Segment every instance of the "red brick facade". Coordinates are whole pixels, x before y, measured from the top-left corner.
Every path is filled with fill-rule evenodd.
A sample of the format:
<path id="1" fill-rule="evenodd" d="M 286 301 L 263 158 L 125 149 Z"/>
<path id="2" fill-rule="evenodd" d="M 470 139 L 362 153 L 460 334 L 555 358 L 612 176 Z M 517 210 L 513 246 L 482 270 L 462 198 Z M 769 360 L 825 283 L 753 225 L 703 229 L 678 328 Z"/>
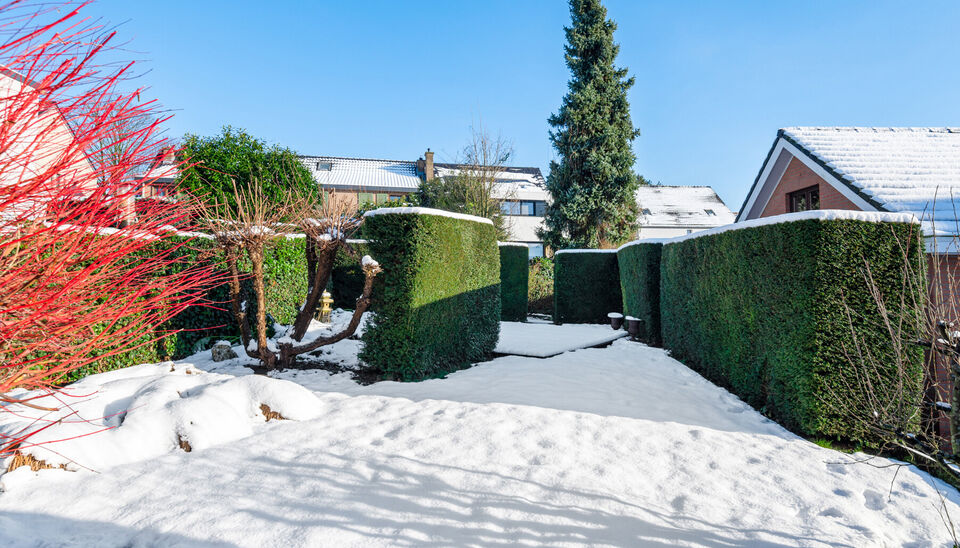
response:
<path id="1" fill-rule="evenodd" d="M 945 319 L 956 317 L 958 302 L 960 298 L 960 257 L 953 255 L 932 256 L 928 257 L 928 278 L 932 307 L 937 308 L 942 306 Z M 949 372 L 948 365 L 945 360 L 939 359 L 932 360 L 928 359 L 927 390 L 927 397 L 932 401 L 950 401 L 952 385 Z M 934 419 L 934 426 L 937 433 L 949 440 L 950 429 L 948 416 L 940 411 Z"/>
<path id="2" fill-rule="evenodd" d="M 820 209 L 860 210 L 857 206 L 800 161 L 793 157 L 788 165 L 770 199 L 760 216 L 765 217 L 782 214 L 789 212 L 789 193 L 813 186 L 818 185 L 820 205 Z"/>

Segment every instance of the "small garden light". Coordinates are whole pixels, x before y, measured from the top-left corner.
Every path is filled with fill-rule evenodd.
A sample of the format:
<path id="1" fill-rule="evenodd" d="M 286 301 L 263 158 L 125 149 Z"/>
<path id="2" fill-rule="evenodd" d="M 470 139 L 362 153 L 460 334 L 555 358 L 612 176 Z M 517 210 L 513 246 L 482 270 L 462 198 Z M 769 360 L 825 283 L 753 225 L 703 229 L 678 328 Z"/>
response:
<path id="1" fill-rule="evenodd" d="M 331 306 L 334 301 L 331 295 L 328 291 L 324 290 L 321 297 L 321 302 L 322 306 L 320 312 L 320 317 L 319 322 L 329 324 L 331 320 L 331 316 L 332 310 Z"/>

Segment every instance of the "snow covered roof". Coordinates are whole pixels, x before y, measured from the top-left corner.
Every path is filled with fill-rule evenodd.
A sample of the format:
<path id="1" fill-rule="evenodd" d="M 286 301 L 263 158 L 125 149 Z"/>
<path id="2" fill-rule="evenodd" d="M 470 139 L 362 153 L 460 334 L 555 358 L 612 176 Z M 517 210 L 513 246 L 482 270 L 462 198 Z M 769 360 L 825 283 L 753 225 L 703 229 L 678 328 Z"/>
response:
<path id="1" fill-rule="evenodd" d="M 792 145 L 823 169 L 827 177 L 848 188 L 868 206 L 880 211 L 912 213 L 925 221 L 933 220 L 939 232 L 956 233 L 954 196 L 960 201 L 960 128 L 934 127 L 789 127 L 780 130 L 778 136 Z"/>
<path id="2" fill-rule="evenodd" d="M 495 179 L 497 186 L 494 190 L 497 198 L 512 200 L 533 200 L 550 201 L 549 194 L 546 189 L 546 182 L 539 168 L 533 167 L 503 167 L 498 169 Z M 454 176 L 473 167 L 463 164 L 437 163 L 434 170 L 435 176 L 442 177 Z"/>
<path id="3" fill-rule="evenodd" d="M 636 197 L 640 213 L 639 219 L 641 224 L 648 227 L 712 227 L 734 222 L 735 215 L 723 202 L 712 188 L 707 186 L 666 186 L 644 185 L 637 190 Z"/>
<path id="4" fill-rule="evenodd" d="M 319 185 L 326 188 L 367 191 L 404 192 L 402 193 L 416 192 L 419 188 L 420 181 L 414 162 L 389 160 L 335 157 L 329 156 L 301 156 L 300 160 L 311 173 Z"/>

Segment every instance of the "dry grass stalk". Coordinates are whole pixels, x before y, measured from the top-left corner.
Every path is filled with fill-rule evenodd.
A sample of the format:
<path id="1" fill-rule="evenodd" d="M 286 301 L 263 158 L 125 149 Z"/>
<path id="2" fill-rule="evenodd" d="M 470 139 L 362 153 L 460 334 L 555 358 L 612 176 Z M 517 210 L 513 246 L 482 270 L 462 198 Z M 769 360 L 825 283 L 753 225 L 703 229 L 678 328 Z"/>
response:
<path id="1" fill-rule="evenodd" d="M 19 451 L 14 452 L 14 453 L 11 461 L 7 467 L 6 472 L 10 472 L 18 468 L 25 466 L 29 466 L 31 470 L 35 472 L 40 470 L 49 469 L 59 469 L 68 470 L 64 464 L 56 465 L 51 465 L 42 460 L 38 459 L 31 455 L 22 453 Z"/>
<path id="2" fill-rule="evenodd" d="M 280 413 L 273 411 L 270 407 L 265 404 L 261 404 L 260 407 L 261 412 L 265 418 L 265 421 L 269 422 L 271 420 L 287 420 Z"/>
<path id="3" fill-rule="evenodd" d="M 183 451 L 188 453 L 192 451 L 192 448 L 189 442 L 180 435 L 178 433 L 177 437 L 178 445 Z"/>

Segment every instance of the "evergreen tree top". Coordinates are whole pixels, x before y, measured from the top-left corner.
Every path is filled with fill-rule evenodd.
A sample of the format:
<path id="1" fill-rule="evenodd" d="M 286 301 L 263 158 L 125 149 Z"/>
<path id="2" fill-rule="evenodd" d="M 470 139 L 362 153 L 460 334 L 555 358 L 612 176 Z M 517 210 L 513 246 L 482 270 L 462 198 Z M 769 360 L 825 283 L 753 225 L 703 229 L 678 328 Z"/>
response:
<path id="1" fill-rule="evenodd" d="M 545 243 L 553 249 L 612 246 L 635 237 L 637 223 L 635 192 L 640 181 L 632 170 L 635 159 L 630 143 L 640 134 L 631 121 L 627 92 L 634 83 L 626 68 L 617 68 L 615 63 L 619 48 L 612 38 L 617 25 L 607 18 L 607 12 L 599 0 L 570 0 L 571 25 L 565 28 L 567 43 L 564 50 L 566 63 L 571 72 L 571 79 L 559 110 L 549 118 L 551 141 L 558 154 L 558 161 L 552 163 L 546 186 L 554 199 L 545 216 L 545 229 L 539 232 Z"/>
<path id="2" fill-rule="evenodd" d="M 570 0 L 570 8 L 573 25 L 564 28 L 567 41 L 565 48 L 565 59 L 572 75 L 570 86 L 571 91 L 581 88 L 588 82 L 597 78 L 611 77 L 618 79 L 627 78 L 627 70 L 614 68 L 614 61 L 619 52 L 620 46 L 613 41 L 613 34 L 617 27 L 615 22 L 606 18 L 608 12 L 599 0 Z M 627 88 L 633 86 L 634 78 L 628 78 L 625 83 Z"/>

